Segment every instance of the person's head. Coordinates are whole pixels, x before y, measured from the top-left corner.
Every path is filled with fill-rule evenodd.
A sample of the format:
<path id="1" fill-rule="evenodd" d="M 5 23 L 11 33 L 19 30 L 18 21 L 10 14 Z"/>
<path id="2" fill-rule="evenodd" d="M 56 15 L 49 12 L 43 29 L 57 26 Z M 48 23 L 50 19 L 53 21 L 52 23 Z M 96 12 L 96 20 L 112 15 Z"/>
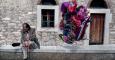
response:
<path id="1" fill-rule="evenodd" d="M 23 30 L 23 32 L 28 32 L 31 28 L 29 24 L 28 23 L 24 23 L 22 24 Z"/>

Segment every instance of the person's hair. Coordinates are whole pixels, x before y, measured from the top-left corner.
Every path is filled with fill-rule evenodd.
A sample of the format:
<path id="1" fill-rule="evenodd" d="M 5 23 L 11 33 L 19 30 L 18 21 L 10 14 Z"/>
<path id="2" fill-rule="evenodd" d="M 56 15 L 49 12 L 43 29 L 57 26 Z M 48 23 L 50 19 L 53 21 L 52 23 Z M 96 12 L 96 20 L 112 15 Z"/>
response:
<path id="1" fill-rule="evenodd" d="M 23 27 L 25 24 L 27 29 L 28 28 L 29 31 L 31 28 L 29 24 L 27 23 L 23 23 Z M 24 32 L 24 29 L 23 30 Z"/>

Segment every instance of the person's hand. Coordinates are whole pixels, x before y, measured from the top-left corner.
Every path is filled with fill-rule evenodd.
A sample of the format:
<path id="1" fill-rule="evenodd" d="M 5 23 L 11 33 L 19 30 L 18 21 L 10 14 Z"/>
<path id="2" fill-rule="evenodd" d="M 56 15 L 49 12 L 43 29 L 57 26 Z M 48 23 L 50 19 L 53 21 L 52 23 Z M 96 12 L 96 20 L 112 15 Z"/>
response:
<path id="1" fill-rule="evenodd" d="M 30 41 L 25 41 L 23 44 L 24 47 L 29 47 L 31 43 Z"/>

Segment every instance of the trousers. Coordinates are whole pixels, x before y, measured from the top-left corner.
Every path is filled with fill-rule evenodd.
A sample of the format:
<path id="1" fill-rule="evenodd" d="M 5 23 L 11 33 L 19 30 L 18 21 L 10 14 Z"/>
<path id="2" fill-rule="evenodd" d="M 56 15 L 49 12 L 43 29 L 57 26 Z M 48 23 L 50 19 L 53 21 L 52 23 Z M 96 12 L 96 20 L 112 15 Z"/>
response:
<path id="1" fill-rule="evenodd" d="M 22 45 L 22 47 L 23 59 L 27 59 L 30 51 L 32 51 L 32 49 L 29 49 L 30 45 L 34 43 L 33 41 L 25 41 Z"/>

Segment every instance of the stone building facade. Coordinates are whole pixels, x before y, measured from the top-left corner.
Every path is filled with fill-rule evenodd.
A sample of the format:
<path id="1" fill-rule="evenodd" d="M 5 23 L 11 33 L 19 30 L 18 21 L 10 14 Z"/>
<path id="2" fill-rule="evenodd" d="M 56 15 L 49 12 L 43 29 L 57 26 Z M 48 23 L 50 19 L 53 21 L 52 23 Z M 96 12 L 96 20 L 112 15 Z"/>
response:
<path id="1" fill-rule="evenodd" d="M 41 0 L 0 0 L 0 45 L 7 44 L 11 44 L 15 42 L 20 42 L 20 40 L 21 36 L 20 31 L 22 28 L 22 24 L 25 23 L 25 22 L 30 24 L 32 26 L 30 27 L 36 28 L 36 34 L 39 40 L 40 44 L 40 45 L 45 46 L 55 46 L 62 45 L 64 42 L 59 38 L 59 34 L 61 33 L 58 27 L 58 24 L 58 22 L 57 24 L 57 25 L 55 25 L 57 30 L 56 31 L 50 30 L 52 31 L 48 31 L 47 29 L 42 30 L 44 31 L 39 31 L 38 27 L 39 25 L 38 23 L 40 15 L 39 12 L 39 6 L 42 6 L 40 3 Z M 101 11 L 104 15 L 105 13 L 105 23 L 104 27 L 105 25 L 104 40 L 104 44 L 115 44 L 115 36 L 114 38 L 115 32 L 115 8 L 114 10 L 115 6 L 115 1 L 113 0 L 104 0 L 107 6 L 107 8 L 90 8 L 90 4 L 92 3 L 92 0 L 79 0 L 78 3 L 79 5 L 83 4 L 87 5 L 90 12 L 91 13 L 101 13 Z M 56 0 L 57 5 L 56 3 L 55 7 L 56 6 L 59 8 L 56 8 L 57 19 L 59 19 L 56 21 L 59 22 L 60 22 L 61 18 L 60 5 L 64 2 L 69 0 Z M 89 41 L 87 40 L 82 41 L 84 42 L 83 44 L 89 45 Z M 86 31 L 89 32 L 85 34 L 88 35 L 89 35 L 90 31 L 88 30 Z M 50 6 L 52 8 L 53 5 L 49 5 L 49 8 Z M 48 5 L 43 5 L 44 6 L 48 6 Z M 49 27 L 48 29 L 50 29 Z"/>

